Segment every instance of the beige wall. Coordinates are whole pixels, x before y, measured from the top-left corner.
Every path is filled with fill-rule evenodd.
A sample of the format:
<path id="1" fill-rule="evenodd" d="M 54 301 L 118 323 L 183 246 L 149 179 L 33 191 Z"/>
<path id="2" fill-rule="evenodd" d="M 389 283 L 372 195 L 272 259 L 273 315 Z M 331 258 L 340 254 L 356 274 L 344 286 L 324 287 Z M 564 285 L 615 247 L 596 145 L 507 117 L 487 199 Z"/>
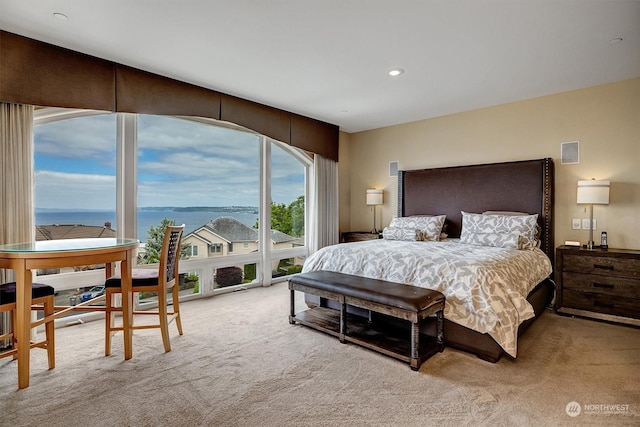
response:
<path id="1" fill-rule="evenodd" d="M 373 212 L 364 202 L 366 188 L 384 189 L 384 206 L 378 208 L 378 218 L 382 217 L 381 225 L 385 227 L 396 212 L 397 196 L 397 178 L 388 177 L 389 161 L 398 161 L 401 170 L 552 157 L 555 163 L 555 244 L 561 244 L 566 240 L 578 240 L 586 244 L 588 230 L 571 230 L 571 218 L 589 218 L 588 208 L 576 204 L 577 180 L 594 178 L 612 180 L 610 204 L 606 206 L 595 205 L 594 212 L 598 230 L 594 232 L 595 242 L 599 243 L 601 230 L 608 231 L 610 247 L 640 249 L 640 78 L 614 83 L 395 126 L 351 134 L 341 134 L 339 174 L 340 184 L 340 231 L 370 230 L 373 222 Z M 580 164 L 560 165 L 560 143 L 580 140 Z"/>

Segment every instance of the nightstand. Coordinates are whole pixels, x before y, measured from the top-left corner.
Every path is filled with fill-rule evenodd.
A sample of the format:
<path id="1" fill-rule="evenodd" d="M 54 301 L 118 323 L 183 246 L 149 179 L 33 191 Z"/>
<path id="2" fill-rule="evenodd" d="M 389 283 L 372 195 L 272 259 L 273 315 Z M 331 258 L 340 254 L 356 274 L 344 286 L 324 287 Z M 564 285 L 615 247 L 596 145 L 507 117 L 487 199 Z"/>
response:
<path id="1" fill-rule="evenodd" d="M 613 249 L 603 250 L 598 248 L 590 250 L 576 247 L 561 246 L 556 249 L 556 290 L 555 311 L 561 314 L 577 315 L 591 318 L 640 326 L 640 250 Z"/>
<path id="2" fill-rule="evenodd" d="M 341 242 L 345 243 L 348 242 L 353 242 L 369 240 L 373 240 L 381 238 L 381 233 L 363 232 L 342 232 Z"/>

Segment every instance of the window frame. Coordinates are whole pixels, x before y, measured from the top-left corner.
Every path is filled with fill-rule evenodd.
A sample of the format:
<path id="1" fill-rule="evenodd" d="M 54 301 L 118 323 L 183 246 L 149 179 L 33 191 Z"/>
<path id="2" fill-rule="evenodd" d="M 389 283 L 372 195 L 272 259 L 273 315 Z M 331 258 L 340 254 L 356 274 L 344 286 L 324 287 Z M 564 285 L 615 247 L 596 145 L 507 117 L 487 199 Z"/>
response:
<path id="1" fill-rule="evenodd" d="M 312 229 L 309 225 L 311 216 L 309 199 L 311 194 L 311 178 L 313 171 L 313 158 L 309 153 L 235 124 L 206 118 L 177 116 L 168 116 L 213 126 L 217 126 L 259 135 L 260 174 L 259 179 L 259 224 L 271 224 L 270 212 L 271 188 L 271 144 L 276 144 L 303 165 L 305 176 L 305 234 L 304 245 L 286 249 L 272 250 L 270 231 L 269 227 L 259 227 L 260 239 L 257 252 L 248 254 L 228 254 L 223 257 L 203 258 L 180 261 L 180 272 L 200 271 L 200 294 L 185 296 L 184 300 L 220 293 L 233 292 L 233 287 L 214 290 L 212 286 L 205 286 L 206 278 L 201 274 L 205 269 L 244 264 L 257 264 L 256 282 L 248 286 L 268 286 L 275 282 L 286 280 L 286 276 L 273 280 L 271 273 L 271 263 L 284 258 L 305 257 L 309 254 Z M 46 107 L 36 109 L 34 113 L 34 126 L 79 117 L 108 114 L 116 114 L 117 119 L 116 176 L 116 228 L 118 237 L 137 236 L 137 113 L 118 113 L 103 111 Z M 39 277 L 38 281 L 43 281 L 62 290 L 83 286 L 94 286 L 104 283 L 104 272 L 100 270 L 69 273 Z M 80 316 L 90 316 L 93 314 L 81 314 Z"/>

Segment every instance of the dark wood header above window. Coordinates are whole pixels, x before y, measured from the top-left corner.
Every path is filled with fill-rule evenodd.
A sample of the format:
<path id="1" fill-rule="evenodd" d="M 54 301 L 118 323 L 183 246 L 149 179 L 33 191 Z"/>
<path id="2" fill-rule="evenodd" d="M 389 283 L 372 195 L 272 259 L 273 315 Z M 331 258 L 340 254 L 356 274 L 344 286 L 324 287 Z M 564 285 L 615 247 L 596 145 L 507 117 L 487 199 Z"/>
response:
<path id="1" fill-rule="evenodd" d="M 115 105 L 115 64 L 101 59 L 6 32 L 0 30 L 0 101 L 14 103 L 73 108 L 81 108 L 114 111 Z"/>
<path id="2" fill-rule="evenodd" d="M 220 119 L 220 93 L 197 86 L 118 64 L 116 68 L 116 112 L 125 112 L 164 115 L 174 115 L 195 116 Z"/>
<path id="3" fill-rule="evenodd" d="M 339 128 L 340 127 L 291 113 L 291 145 L 312 152 L 317 153 L 326 158 L 338 160 L 338 152 Z"/>
<path id="4" fill-rule="evenodd" d="M 223 95 L 221 99 L 221 120 L 231 122 L 250 129 L 283 142 L 290 144 L 290 117 L 291 113 L 281 110 L 228 95 Z"/>
<path id="5" fill-rule="evenodd" d="M 57 107 L 92 109 L 119 112 L 206 117 L 235 123 L 272 138 L 337 161 L 338 157 L 338 127 L 334 125 L 261 104 L 119 64 L 0 30 L 0 101 L 5 102 Z"/>

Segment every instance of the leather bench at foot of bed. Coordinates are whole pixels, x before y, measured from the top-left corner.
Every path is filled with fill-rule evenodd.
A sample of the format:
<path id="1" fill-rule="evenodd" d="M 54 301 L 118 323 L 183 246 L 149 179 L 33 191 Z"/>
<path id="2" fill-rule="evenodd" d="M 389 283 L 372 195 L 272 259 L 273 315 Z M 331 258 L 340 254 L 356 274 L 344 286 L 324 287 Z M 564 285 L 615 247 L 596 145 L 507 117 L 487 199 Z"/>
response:
<path id="1" fill-rule="evenodd" d="M 335 336 L 343 343 L 352 342 L 409 363 L 412 370 L 418 370 L 423 361 L 444 349 L 443 336 L 443 311 L 446 297 L 437 291 L 403 284 L 328 271 L 315 271 L 296 275 L 289 279 L 289 286 L 291 297 L 289 323 L 293 324 L 298 323 Z M 340 311 L 324 307 L 314 307 L 300 313 L 295 313 L 295 291 L 298 291 L 338 301 L 340 305 Z M 369 319 L 347 313 L 347 305 L 360 307 L 376 313 L 406 320 L 410 323 L 410 328 L 403 328 L 380 321 L 369 316 Z M 420 335 L 420 322 L 431 315 L 436 315 L 436 338 Z"/>

